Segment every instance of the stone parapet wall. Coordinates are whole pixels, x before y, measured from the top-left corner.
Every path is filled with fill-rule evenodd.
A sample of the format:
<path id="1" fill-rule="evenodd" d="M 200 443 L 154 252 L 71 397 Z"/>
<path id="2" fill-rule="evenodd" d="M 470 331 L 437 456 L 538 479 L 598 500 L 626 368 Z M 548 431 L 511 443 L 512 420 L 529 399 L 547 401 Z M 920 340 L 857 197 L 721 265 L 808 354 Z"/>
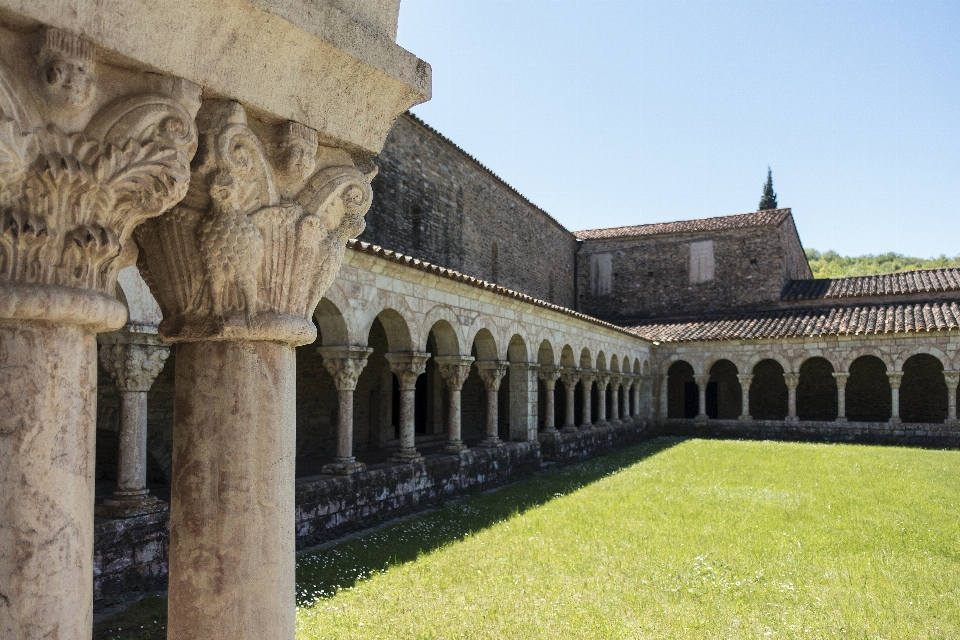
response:
<path id="1" fill-rule="evenodd" d="M 802 421 L 796 422 L 756 420 L 750 421 L 728 420 L 709 420 L 705 422 L 672 419 L 663 422 L 660 431 L 663 435 L 691 436 L 696 437 L 825 442 L 893 445 L 944 448 L 960 447 L 960 425 L 952 426 L 941 423 L 931 424 L 896 424 L 885 422 L 843 422 Z"/>
<path id="2" fill-rule="evenodd" d="M 94 600 L 98 607 L 109 606 L 133 594 L 166 589 L 167 584 L 169 541 L 169 511 L 130 518 L 98 520 L 95 524 L 94 535 Z"/>
<path id="3" fill-rule="evenodd" d="M 652 435 L 653 422 L 638 419 L 613 426 L 594 426 L 589 429 L 581 429 L 571 433 L 540 434 L 542 460 L 564 464 L 573 463 L 608 453 L 628 446 Z"/>

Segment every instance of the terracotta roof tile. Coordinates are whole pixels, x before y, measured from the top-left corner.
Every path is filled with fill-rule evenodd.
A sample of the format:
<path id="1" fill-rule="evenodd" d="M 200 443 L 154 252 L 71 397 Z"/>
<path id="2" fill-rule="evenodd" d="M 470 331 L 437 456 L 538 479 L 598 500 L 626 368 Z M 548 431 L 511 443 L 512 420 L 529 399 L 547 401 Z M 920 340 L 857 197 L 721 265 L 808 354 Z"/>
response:
<path id="1" fill-rule="evenodd" d="M 889 274 L 828 279 L 794 280 L 787 283 L 782 292 L 781 300 L 836 299 L 854 297 L 893 295 L 905 295 L 921 293 L 935 293 L 949 291 L 960 291 L 960 268 L 919 269 L 918 270 Z"/>
<path id="2" fill-rule="evenodd" d="M 928 332 L 960 329 L 960 304 L 956 301 L 882 304 L 846 307 L 784 309 L 768 311 L 746 312 L 708 319 L 649 322 L 628 328 L 636 335 L 652 341 L 675 342 L 822 336 L 833 335 L 867 335 L 910 332 Z"/>
<path id="3" fill-rule="evenodd" d="M 585 240 L 670 234 L 689 232 L 711 231 L 764 226 L 778 226 L 792 211 L 788 208 L 783 209 L 765 210 L 742 214 L 710 218 L 599 229 L 577 231 L 573 232 L 577 238 Z"/>

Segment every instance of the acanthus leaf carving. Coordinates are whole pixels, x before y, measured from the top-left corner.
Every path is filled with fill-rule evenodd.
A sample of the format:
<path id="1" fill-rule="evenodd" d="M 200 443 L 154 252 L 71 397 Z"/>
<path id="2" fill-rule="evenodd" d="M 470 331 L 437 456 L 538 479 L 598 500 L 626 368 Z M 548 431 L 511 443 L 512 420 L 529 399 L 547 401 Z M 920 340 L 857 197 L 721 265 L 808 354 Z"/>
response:
<path id="1" fill-rule="evenodd" d="M 346 151 L 319 145 L 317 133 L 300 124 L 288 121 L 277 130 L 249 119 L 240 104 L 227 101 L 207 101 L 196 118 L 200 134 L 199 149 L 192 168 L 191 186 L 184 200 L 170 212 L 141 226 L 135 235 L 142 250 L 139 264 L 165 315 L 160 331 L 168 341 L 247 338 L 309 343 L 316 335 L 310 317 L 339 270 L 347 240 L 363 231 L 363 218 L 372 200 L 371 179 L 376 170 L 371 163 L 362 163 L 360 169 Z"/>

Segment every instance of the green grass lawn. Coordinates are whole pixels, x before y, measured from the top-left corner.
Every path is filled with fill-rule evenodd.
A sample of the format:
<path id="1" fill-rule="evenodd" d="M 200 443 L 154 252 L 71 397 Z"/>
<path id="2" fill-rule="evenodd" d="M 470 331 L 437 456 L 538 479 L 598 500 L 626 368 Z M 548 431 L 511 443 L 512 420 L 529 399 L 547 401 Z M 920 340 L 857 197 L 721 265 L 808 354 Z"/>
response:
<path id="1" fill-rule="evenodd" d="M 960 452 L 860 446 L 661 439 L 586 463 L 554 470 L 493 493 L 474 495 L 444 508 L 299 557 L 298 639 L 341 638 L 830 638 L 960 638 Z M 101 633 L 98 638 L 136 637 Z"/>

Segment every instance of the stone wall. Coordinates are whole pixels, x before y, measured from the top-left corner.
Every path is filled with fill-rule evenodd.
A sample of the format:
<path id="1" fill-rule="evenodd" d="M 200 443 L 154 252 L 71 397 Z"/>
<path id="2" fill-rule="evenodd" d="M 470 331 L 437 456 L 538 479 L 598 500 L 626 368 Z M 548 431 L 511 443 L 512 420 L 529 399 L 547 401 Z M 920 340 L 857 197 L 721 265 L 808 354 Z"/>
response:
<path id="1" fill-rule="evenodd" d="M 544 460 L 563 464 L 572 463 L 614 451 L 635 443 L 651 435 L 653 426 L 645 421 L 638 420 L 621 426 L 595 426 L 590 429 L 568 433 L 564 432 L 548 435 L 541 435 L 541 454 Z"/>
<path id="2" fill-rule="evenodd" d="M 543 211 L 441 135 L 409 114 L 397 120 L 377 161 L 379 173 L 372 183 L 374 194 L 373 204 L 366 217 L 367 227 L 359 239 L 495 283 L 570 308 L 574 306 L 574 259 L 577 243 L 573 235 Z"/>
<path id="3" fill-rule="evenodd" d="M 587 314 L 615 323 L 625 323 L 644 318 L 694 316 L 725 310 L 777 306 L 784 283 L 790 279 L 810 277 L 809 269 L 793 225 L 792 217 L 788 216 L 779 227 L 754 227 L 703 232 L 691 232 L 622 238 L 587 240 L 578 254 L 578 309 Z M 699 283 L 691 276 L 691 244 L 712 241 L 713 277 Z M 609 280 L 599 271 L 609 270 Z"/>

